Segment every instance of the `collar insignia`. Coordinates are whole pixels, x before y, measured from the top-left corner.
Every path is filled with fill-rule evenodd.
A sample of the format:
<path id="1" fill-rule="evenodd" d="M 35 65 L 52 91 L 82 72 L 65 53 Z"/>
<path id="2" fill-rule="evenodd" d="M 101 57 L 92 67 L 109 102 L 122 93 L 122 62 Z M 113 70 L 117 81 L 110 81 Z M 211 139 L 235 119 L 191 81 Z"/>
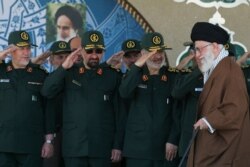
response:
<path id="1" fill-rule="evenodd" d="M 33 69 L 31 68 L 33 67 L 28 67 L 27 70 L 27 72 L 31 73 Z"/>
<path id="2" fill-rule="evenodd" d="M 143 75 L 142 78 L 143 81 L 147 81 L 148 80 L 148 76 L 147 75 Z"/>
<path id="3" fill-rule="evenodd" d="M 83 74 L 85 71 L 84 67 L 80 67 L 79 70 L 79 74 Z"/>
<path id="4" fill-rule="evenodd" d="M 9 72 L 13 70 L 12 66 L 10 64 L 9 67 L 8 65 L 6 69 L 7 71 L 8 72 Z"/>
<path id="5" fill-rule="evenodd" d="M 167 77 L 164 73 L 164 75 L 162 75 L 161 80 L 163 81 L 167 81 Z"/>
<path id="6" fill-rule="evenodd" d="M 102 75 L 103 74 L 103 70 L 100 68 L 97 69 L 97 74 Z"/>

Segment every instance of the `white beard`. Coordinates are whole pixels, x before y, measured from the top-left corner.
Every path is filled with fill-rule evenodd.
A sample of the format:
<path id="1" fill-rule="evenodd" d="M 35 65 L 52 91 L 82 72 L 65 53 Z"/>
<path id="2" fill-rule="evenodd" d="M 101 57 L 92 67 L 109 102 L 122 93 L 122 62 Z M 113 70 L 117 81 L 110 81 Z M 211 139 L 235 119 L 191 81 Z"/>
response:
<path id="1" fill-rule="evenodd" d="M 165 56 L 164 55 L 161 63 L 161 64 L 156 63 L 148 59 L 146 62 L 146 64 L 149 68 L 158 69 L 159 69 L 166 64 L 165 60 Z"/>
<path id="2" fill-rule="evenodd" d="M 201 66 L 199 67 L 202 73 L 204 73 L 208 71 L 212 66 L 213 64 L 214 58 L 213 54 L 209 51 L 205 53 L 204 57 L 201 61 Z"/>
<path id="3" fill-rule="evenodd" d="M 67 42 L 72 38 L 77 36 L 77 34 L 74 29 L 70 29 L 70 33 L 69 37 L 63 38 L 59 35 L 61 34 L 57 34 L 57 40 L 55 41 L 63 41 Z"/>

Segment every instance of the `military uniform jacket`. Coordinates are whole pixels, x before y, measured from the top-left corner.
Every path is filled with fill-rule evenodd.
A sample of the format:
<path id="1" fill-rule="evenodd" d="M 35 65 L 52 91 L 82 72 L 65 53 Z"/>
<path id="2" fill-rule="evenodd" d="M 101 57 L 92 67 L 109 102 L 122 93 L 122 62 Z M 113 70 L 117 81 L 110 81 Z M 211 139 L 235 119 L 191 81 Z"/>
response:
<path id="1" fill-rule="evenodd" d="M 248 91 L 248 95 L 250 95 L 250 67 L 248 64 L 247 66 L 243 66 L 242 69 L 245 77 L 247 89 Z"/>
<path id="2" fill-rule="evenodd" d="M 125 157 L 135 158 L 142 159 L 163 160 L 165 156 L 165 144 L 168 142 L 175 144 L 177 144 L 176 136 L 173 132 L 173 126 L 172 112 L 173 100 L 171 96 L 171 91 L 174 81 L 175 73 L 169 72 L 167 67 L 161 67 L 159 75 L 150 75 L 147 67 L 140 68 L 134 65 L 131 68 L 131 69 L 123 79 L 119 90 L 122 98 L 131 98 L 130 110 L 128 114 L 126 130 L 124 144 L 124 149 L 123 153 Z"/>
<path id="3" fill-rule="evenodd" d="M 120 131 L 119 120 L 122 116 L 119 112 L 119 98 L 118 87 L 120 83 L 121 74 L 107 66 L 101 66 L 95 70 L 88 70 L 82 65 L 79 66 L 75 65 L 71 68 L 66 70 L 60 67 L 48 76 L 45 82 L 42 92 L 44 95 L 50 98 L 61 92 L 63 93 L 63 141 L 62 146 L 63 152 L 63 156 L 78 156 L 101 157 L 110 158 L 112 149 L 114 148 L 122 150 L 122 132 Z"/>
<path id="4" fill-rule="evenodd" d="M 46 99 L 40 94 L 40 90 L 43 84 L 44 80 L 47 75 L 45 71 L 39 68 L 39 66 L 32 64 L 28 64 L 25 69 L 14 69 L 11 62 L 7 64 L 0 64 L 0 152 L 23 153 L 31 153 L 40 154 L 41 152 L 42 145 L 44 142 L 44 135 L 49 133 L 53 133 L 55 129 L 51 115 L 51 113 L 46 112 Z"/>
<path id="5" fill-rule="evenodd" d="M 184 153 L 187 147 L 192 136 L 193 130 L 193 126 L 196 120 L 197 106 L 199 96 L 203 88 L 203 79 L 202 74 L 198 68 L 194 69 L 194 70 L 187 73 L 180 73 L 176 78 L 175 86 L 174 87 L 172 92 L 172 96 L 176 99 L 178 99 L 179 104 L 178 109 L 179 110 L 174 112 L 179 112 L 180 126 L 180 135 L 179 148 L 178 146 L 179 152 L 179 156 L 183 156 Z"/>
<path id="6" fill-rule="evenodd" d="M 188 167 L 250 167 L 250 151 L 249 147 L 250 135 L 249 130 L 250 132 L 249 102 L 244 77 L 240 67 L 229 57 L 227 57 L 222 59 L 213 71 L 205 84 L 202 92 L 200 95 L 198 106 L 198 118 L 205 117 L 210 124 L 216 131 L 212 134 L 207 130 L 202 130 L 198 132 L 196 139 L 191 148 L 188 158 Z"/>

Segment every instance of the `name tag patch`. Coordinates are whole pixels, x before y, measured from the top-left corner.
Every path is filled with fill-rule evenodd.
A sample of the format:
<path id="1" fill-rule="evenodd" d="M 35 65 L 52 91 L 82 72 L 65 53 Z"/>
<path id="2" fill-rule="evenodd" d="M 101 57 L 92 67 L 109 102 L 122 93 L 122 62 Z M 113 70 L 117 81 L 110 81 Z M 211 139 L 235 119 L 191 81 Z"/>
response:
<path id="1" fill-rule="evenodd" d="M 28 82 L 28 84 L 33 85 L 43 85 L 43 83 L 37 82 Z"/>
<path id="2" fill-rule="evenodd" d="M 143 84 L 140 84 L 137 86 L 138 88 L 147 89 L 147 85 Z"/>
<path id="3" fill-rule="evenodd" d="M 81 86 L 81 83 L 77 82 L 79 81 L 73 80 L 72 79 L 72 83 L 73 83 L 78 86 Z"/>
<path id="4" fill-rule="evenodd" d="M 195 88 L 195 89 L 196 92 L 200 92 L 204 89 L 202 88 Z"/>
<path id="5" fill-rule="evenodd" d="M 10 79 L 0 79 L 0 83 L 9 83 L 10 81 Z"/>

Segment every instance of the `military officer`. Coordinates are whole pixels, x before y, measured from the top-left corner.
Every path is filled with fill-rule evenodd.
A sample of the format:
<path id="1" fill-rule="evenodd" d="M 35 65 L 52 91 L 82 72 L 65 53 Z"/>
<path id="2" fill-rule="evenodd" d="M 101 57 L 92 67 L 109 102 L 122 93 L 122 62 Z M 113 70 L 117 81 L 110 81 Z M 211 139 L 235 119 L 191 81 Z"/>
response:
<path id="1" fill-rule="evenodd" d="M 120 74 L 115 70 L 108 66 L 100 66 L 99 64 L 101 59 L 104 54 L 105 48 L 103 36 L 99 31 L 92 30 L 85 32 L 82 39 L 83 49 L 79 49 L 71 53 L 60 67 L 51 74 L 46 80 L 42 92 L 47 97 L 53 97 L 62 91 L 64 95 L 63 112 L 63 154 L 65 165 L 67 167 L 107 167 L 111 166 L 111 162 L 119 161 L 121 159 L 122 139 L 122 128 L 119 123 L 121 115 L 119 108 L 119 97 L 118 88 L 120 81 Z M 81 65 L 73 63 L 77 60 L 77 51 L 81 50 L 84 62 Z"/>
<path id="2" fill-rule="evenodd" d="M 31 46 L 36 46 L 31 43 L 29 34 L 25 31 L 14 31 L 9 34 L 8 42 L 12 49 L 7 52 L 11 54 L 12 60 L 8 63 L 1 63 L 0 66 L 0 139 L 0 167 L 5 167 L 9 166 L 14 167 L 29 167 L 33 166 L 40 167 L 42 166 L 42 157 L 47 158 L 52 156 L 53 152 L 53 147 L 52 142 L 54 130 L 54 123 L 50 113 L 46 109 L 46 99 L 40 94 L 40 90 L 47 75 L 46 72 L 37 65 L 30 63 Z M 7 54 L 3 54 L 0 58 L 2 61 Z"/>
<path id="3" fill-rule="evenodd" d="M 54 140 L 54 156 L 49 159 L 45 159 L 44 162 L 44 167 L 63 167 L 64 165 L 61 152 L 61 147 L 62 135 L 61 131 L 62 125 L 62 116 L 63 94 L 61 93 L 51 100 L 55 105 L 52 105 L 55 107 L 50 107 L 49 110 L 55 114 L 54 117 L 56 124 L 56 136 Z M 51 55 L 49 58 L 50 63 L 55 71 L 65 60 L 67 56 L 71 53 L 70 44 L 64 41 L 56 41 L 58 42 L 54 42 L 50 48 Z"/>
<path id="4" fill-rule="evenodd" d="M 173 73 L 171 68 L 165 66 L 165 61 L 164 50 L 169 48 L 164 45 L 163 36 L 159 33 L 155 32 L 145 34 L 141 42 L 142 52 L 141 50 L 142 55 L 135 63 L 124 77 L 120 86 L 119 91 L 123 98 L 131 99 L 131 106 L 128 114 L 123 153 L 126 158 L 126 163 L 127 167 L 136 167 L 140 166 L 147 167 L 151 167 L 155 166 L 160 167 L 164 167 L 166 157 L 169 163 L 165 166 L 172 165 L 171 162 L 175 157 L 177 152 L 177 134 L 174 134 L 172 114 L 173 100 L 171 96 L 171 90 L 173 86 L 175 74 Z"/>
<path id="5" fill-rule="evenodd" d="M 248 95 L 250 95 L 250 65 L 246 64 L 247 59 L 250 57 L 250 52 L 247 52 L 243 54 L 236 62 L 236 63 L 240 65 L 244 74 L 245 80 L 246 80 L 246 84 L 248 92 Z"/>
<path id="6" fill-rule="evenodd" d="M 179 112 L 180 125 L 179 129 L 180 133 L 178 152 L 179 157 L 184 159 L 183 164 L 182 162 L 182 167 L 186 167 L 187 159 L 188 158 L 184 155 L 192 136 L 193 132 L 193 124 L 195 123 L 197 108 L 197 104 L 199 97 L 200 94 L 203 88 L 203 79 L 202 74 L 198 68 L 197 67 L 196 63 L 191 63 L 196 65 L 191 68 L 187 69 L 182 69 L 176 78 L 175 85 L 172 91 L 172 96 L 176 99 L 177 99 L 179 104 L 177 105 L 179 106 L 175 111 L 175 112 Z M 183 64 L 188 64 L 190 60 L 191 61 L 194 61 L 194 49 L 193 45 L 190 45 L 189 49 L 189 53 L 188 57 L 189 61 L 188 61 Z"/>
<path id="7" fill-rule="evenodd" d="M 132 65 L 136 62 L 141 55 L 141 50 L 140 41 L 139 41 L 135 39 L 127 39 L 129 40 L 125 40 L 122 44 L 122 50 L 124 53 L 123 57 L 122 59 L 125 64 L 125 65 L 128 71 L 129 68 L 130 69 Z"/>

